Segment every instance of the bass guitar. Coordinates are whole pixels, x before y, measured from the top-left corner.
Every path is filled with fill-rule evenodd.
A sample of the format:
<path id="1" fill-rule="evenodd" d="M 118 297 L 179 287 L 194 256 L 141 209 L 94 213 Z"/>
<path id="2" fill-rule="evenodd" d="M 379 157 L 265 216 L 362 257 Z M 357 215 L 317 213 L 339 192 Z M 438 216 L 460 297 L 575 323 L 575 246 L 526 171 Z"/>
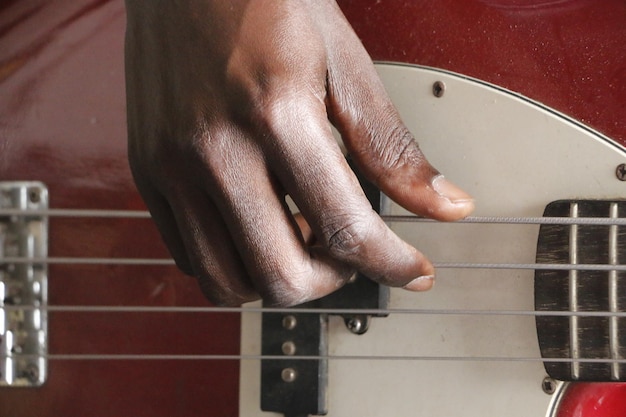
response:
<path id="1" fill-rule="evenodd" d="M 349 331 L 335 310 L 314 312 L 328 318 L 326 354 L 308 361 L 327 361 L 327 386 L 322 403 L 329 416 L 357 415 L 431 416 L 480 415 L 588 417 L 624 414 L 623 388 L 626 327 L 623 323 L 626 169 L 626 66 L 626 5 L 620 0 L 432 0 L 406 1 L 340 0 L 339 4 L 370 52 L 393 100 L 433 164 L 476 198 L 477 213 L 463 223 L 441 224 L 415 219 L 384 199 L 380 210 L 395 231 L 424 251 L 438 266 L 437 284 L 431 292 L 417 295 L 391 291 L 388 305 L 375 311 L 362 310 L 370 327 L 362 334 L 353 320 Z M 277 413 L 261 411 L 263 350 L 261 316 L 269 311 L 257 305 L 222 310 L 205 303 L 194 282 L 176 271 L 134 187 L 126 162 L 123 56 L 124 9 L 121 0 L 10 1 L 0 6 L 0 378 L 0 416 L 273 416 Z M 286 339 L 276 341 L 286 349 L 279 356 L 298 358 L 306 347 Z M 298 383 L 300 374 L 277 375 L 284 385 Z M 319 400 L 311 388 L 302 395 Z"/>

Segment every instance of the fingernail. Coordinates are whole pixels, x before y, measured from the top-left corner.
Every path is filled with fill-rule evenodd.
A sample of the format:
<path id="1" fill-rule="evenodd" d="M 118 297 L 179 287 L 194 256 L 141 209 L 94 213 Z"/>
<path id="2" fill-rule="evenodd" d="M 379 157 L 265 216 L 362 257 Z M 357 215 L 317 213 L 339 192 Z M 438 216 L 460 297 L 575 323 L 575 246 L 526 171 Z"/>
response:
<path id="1" fill-rule="evenodd" d="M 432 184 L 434 190 L 441 196 L 447 199 L 454 204 L 463 204 L 474 201 L 473 198 L 464 191 L 449 181 L 442 175 L 438 175 L 433 179 Z"/>
<path id="2" fill-rule="evenodd" d="M 424 291 L 428 290 L 432 288 L 434 284 L 434 275 L 427 275 L 425 276 L 421 276 L 413 280 L 404 286 L 403 288 L 410 291 Z"/>

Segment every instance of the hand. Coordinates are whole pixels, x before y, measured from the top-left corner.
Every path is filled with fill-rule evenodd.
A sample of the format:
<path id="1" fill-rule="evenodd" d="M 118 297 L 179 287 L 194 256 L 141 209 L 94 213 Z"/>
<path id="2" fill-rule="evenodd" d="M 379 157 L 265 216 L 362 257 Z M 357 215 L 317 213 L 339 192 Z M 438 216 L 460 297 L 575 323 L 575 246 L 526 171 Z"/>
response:
<path id="1" fill-rule="evenodd" d="M 126 47 L 129 156 L 135 180 L 179 268 L 198 279 L 206 296 L 215 304 L 236 305 L 261 297 L 273 305 L 293 305 L 328 294 L 343 285 L 356 269 L 379 283 L 420 291 L 432 287 L 434 267 L 422 254 L 392 233 L 371 208 L 332 134 L 328 119 L 338 128 L 347 149 L 362 172 L 386 194 L 412 212 L 440 220 L 456 220 L 469 214 L 473 208 L 472 198 L 443 178 L 426 160 L 386 94 L 366 52 L 333 0 L 217 0 L 153 1 L 127 0 L 128 23 Z M 284 201 L 287 193 L 298 206 L 302 216 L 294 218 Z"/>

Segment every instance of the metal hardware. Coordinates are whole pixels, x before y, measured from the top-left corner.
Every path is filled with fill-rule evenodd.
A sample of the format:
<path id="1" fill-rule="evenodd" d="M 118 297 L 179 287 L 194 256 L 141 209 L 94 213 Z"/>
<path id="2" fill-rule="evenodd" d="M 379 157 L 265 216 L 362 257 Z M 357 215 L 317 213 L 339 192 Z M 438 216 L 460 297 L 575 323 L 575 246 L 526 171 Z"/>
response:
<path id="1" fill-rule="evenodd" d="M 47 190 L 43 184 L 36 182 L 2 182 L 0 186 L 0 208 L 19 209 L 23 214 L 7 216 L 0 216 L 0 386 L 23 387 L 35 387 L 44 383 L 47 372 L 47 362 L 45 358 L 47 351 L 47 265 L 38 262 L 13 264 L 2 260 L 13 257 L 40 259 L 47 256 L 47 236 L 48 222 L 47 217 L 33 213 L 33 211 L 47 209 L 48 204 Z"/>
<path id="2" fill-rule="evenodd" d="M 433 95 L 438 98 L 440 98 L 444 95 L 446 87 L 445 83 L 441 81 L 437 81 L 433 84 L 432 89 Z"/>
<path id="3" fill-rule="evenodd" d="M 347 329 L 354 334 L 359 335 L 365 334 L 369 328 L 370 318 L 368 315 L 356 315 L 352 316 L 344 316 L 344 322 Z"/>
<path id="4" fill-rule="evenodd" d="M 289 383 L 294 382 L 297 378 L 297 372 L 295 369 L 291 368 L 286 368 L 282 370 L 281 375 L 281 379 L 285 382 Z"/>
<path id="5" fill-rule="evenodd" d="M 283 354 L 288 355 L 286 356 L 291 356 L 295 355 L 296 351 L 296 347 L 294 343 L 290 341 L 286 341 L 288 342 L 284 342 L 281 348 Z"/>
<path id="6" fill-rule="evenodd" d="M 326 414 L 327 360 L 312 360 L 293 358 L 288 359 L 266 360 L 261 360 L 261 408 L 265 411 L 272 411 L 292 415 Z M 286 356 L 283 350 L 286 339 L 298 348 L 298 356 L 308 356 L 323 357 L 327 355 L 327 336 L 328 316 L 323 314 L 293 314 L 297 321 L 297 326 L 289 331 L 282 324 L 285 316 L 280 313 L 263 313 L 262 318 L 262 356 Z"/>
<path id="7" fill-rule="evenodd" d="M 283 327 L 288 330 L 292 330 L 296 327 L 297 323 L 297 319 L 292 315 L 288 315 L 283 318 L 282 323 Z"/>
<path id="8" fill-rule="evenodd" d="M 626 165 L 625 163 L 621 163 L 623 164 L 618 165 L 616 169 L 616 177 L 621 181 L 626 181 Z"/>
<path id="9" fill-rule="evenodd" d="M 555 393 L 557 389 L 558 385 L 557 381 L 550 377 L 545 377 L 542 381 L 541 385 L 542 389 L 546 394 L 551 395 Z"/>

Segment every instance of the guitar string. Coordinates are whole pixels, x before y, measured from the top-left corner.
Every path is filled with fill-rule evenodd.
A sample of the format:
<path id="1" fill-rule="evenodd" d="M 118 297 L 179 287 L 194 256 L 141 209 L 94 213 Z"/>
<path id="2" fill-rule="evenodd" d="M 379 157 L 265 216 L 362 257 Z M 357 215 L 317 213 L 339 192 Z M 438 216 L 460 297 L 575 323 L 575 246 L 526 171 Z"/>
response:
<path id="1" fill-rule="evenodd" d="M 144 266 L 175 266 L 174 261 L 170 259 L 113 258 L 81 258 L 61 257 L 39 258 L 11 257 L 0 258 L 0 264 L 36 264 L 43 265 L 48 264 L 53 265 L 58 264 L 71 265 L 120 265 L 133 266 L 137 265 Z M 447 263 L 435 262 L 434 266 L 438 269 L 491 269 L 514 270 L 556 270 L 567 271 L 571 270 L 594 271 L 626 271 L 626 265 L 604 264 L 545 264 L 535 263 L 519 264 L 511 263 L 507 264 L 499 263 Z M 215 312 L 242 312 L 234 307 L 225 309 L 214 307 L 209 307 Z M 620 312 L 603 312 L 599 314 L 606 317 L 620 317 Z M 511 315 L 516 314 L 531 314 L 535 312 L 518 312 L 506 311 L 501 314 Z M 383 312 L 376 310 L 367 314 L 389 314 L 395 311 L 387 310 Z M 471 314 L 469 310 L 462 310 L 458 312 L 452 309 L 451 314 Z M 332 314 L 337 312 L 333 310 L 319 309 L 314 311 Z M 541 312 L 545 315 L 551 314 L 560 315 L 565 313 L 556 311 L 552 313 Z M 589 312 L 580 312 L 581 316 L 587 315 L 591 316 L 597 313 Z M 294 311 L 289 309 L 283 309 L 278 311 Z M 476 314 L 487 314 L 479 310 Z M 421 310 L 407 310 L 417 313 Z M 349 314 L 359 314 L 358 310 Z M 272 311 L 271 309 L 263 308 L 264 311 Z M 426 311 L 421 314 L 427 314 L 430 312 Z M 8 304 L 5 308 L 12 308 Z M 165 312 L 166 307 L 160 309 Z M 117 307 L 112 307 L 113 312 Z M 440 315 L 443 311 L 437 311 Z M 492 311 L 491 314 L 498 314 Z M 132 306 L 128 309 L 136 308 Z"/>
<path id="2" fill-rule="evenodd" d="M 597 311 L 539 310 L 514 310 L 456 309 L 382 308 L 378 309 L 290 307 L 283 308 L 277 307 L 261 307 L 245 306 L 241 307 L 189 306 L 155 306 L 127 305 L 123 306 L 115 305 L 19 305 L 5 304 L 0 306 L 5 311 L 43 311 L 53 313 L 139 313 L 144 314 L 159 313 L 222 314 L 226 313 L 247 314 L 282 314 L 286 315 L 307 314 L 322 314 L 342 316 L 380 316 L 403 315 L 440 316 L 482 316 L 561 317 L 606 318 L 613 317 L 626 318 L 626 311 Z"/>
<path id="3" fill-rule="evenodd" d="M 626 225 L 626 218 L 594 217 L 580 217 L 576 218 L 566 217 L 533 217 L 497 216 L 472 216 L 450 223 L 441 222 L 412 215 L 404 215 L 384 214 L 379 217 L 388 222 L 408 223 L 406 222 L 419 223 L 460 224 L 495 224 L 542 225 L 591 225 L 606 226 L 615 225 L 622 226 Z M 39 216 L 51 218 L 88 218 L 151 219 L 149 211 L 131 210 L 110 210 L 88 209 L 34 209 L 0 208 L 0 216 L 11 216 L 26 217 Z"/>
<path id="4" fill-rule="evenodd" d="M 613 364 L 626 364 L 626 359 L 580 358 L 575 359 L 569 358 L 546 357 L 546 358 L 537 357 L 474 356 L 450 356 L 428 355 L 347 355 L 339 354 L 317 355 L 273 355 L 251 354 L 109 354 L 79 354 L 58 354 L 52 353 L 32 354 L 0 354 L 0 358 L 7 358 L 34 359 L 95 361 L 104 360 L 108 361 L 117 360 L 153 361 L 176 360 L 184 361 L 233 360 L 239 361 L 252 360 L 256 361 L 263 360 L 271 360 L 288 362 L 293 361 L 327 360 L 334 361 L 342 360 L 353 361 L 365 360 L 370 361 L 403 361 L 444 362 L 535 362 L 566 363 Z"/>
<path id="5" fill-rule="evenodd" d="M 28 264 L 51 265 L 63 264 L 64 265 L 105 265 L 128 266 L 175 266 L 173 259 L 167 258 L 106 258 L 74 257 L 33 257 L 5 256 L 0 258 L 0 265 L 5 264 Z M 587 271 L 626 271 L 626 264 L 582 264 L 560 263 L 488 263 L 484 262 L 480 263 L 466 262 L 433 262 L 433 267 L 441 269 L 492 269 L 515 270 L 553 270 L 568 271 L 572 270 Z"/>
<path id="6" fill-rule="evenodd" d="M 0 258 L 0 264 L 37 264 L 41 265 L 49 264 L 82 265 L 124 265 L 131 266 L 135 265 L 148 266 L 175 266 L 174 261 L 170 259 L 113 258 L 81 258 L 61 257 L 39 258 L 13 257 Z M 544 264 L 530 263 L 526 264 L 466 263 L 447 263 L 435 262 L 434 266 L 438 269 L 493 269 L 516 270 L 560 270 L 567 271 L 571 270 L 602 271 L 626 271 L 626 265 L 604 264 Z M 234 312 L 242 312 L 236 308 L 224 310 L 220 308 L 211 307 L 215 313 L 227 311 Z M 619 317 L 621 313 L 617 312 L 607 312 L 599 314 L 608 317 Z M 501 313 L 506 315 L 517 314 L 533 314 L 533 312 L 507 312 Z M 390 310 L 383 312 L 377 310 L 367 314 L 388 314 L 394 312 Z M 332 310 L 318 310 L 314 312 L 326 312 L 330 314 L 336 313 Z M 458 314 L 472 314 L 468 310 L 458 311 Z M 565 313 L 557 311 L 549 314 L 561 315 Z M 580 315 L 594 315 L 589 312 L 581 312 Z M 162 307 L 161 311 L 165 311 L 168 307 Z M 357 310 L 349 314 L 358 314 Z M 457 314 L 453 309 L 450 314 Z M 487 314 L 480 311 L 476 314 Z M 271 311 L 265 307 L 263 311 Z M 414 313 L 422 312 L 414 309 Z M 5 308 L 12 308 L 8 304 Z M 442 315 L 442 310 L 437 312 Z M 498 314 L 492 311 L 491 314 Z M 113 306 L 112 310 L 117 309 Z M 136 307 L 127 307 L 131 309 Z M 282 311 L 291 311 L 287 309 Z"/>
<path id="7" fill-rule="evenodd" d="M 404 314 L 433 315 L 490 316 L 569 316 L 574 315 L 582 317 L 626 317 L 626 312 L 583 312 L 512 310 L 371 309 L 367 310 L 327 309 L 244 307 L 237 308 L 223 307 L 165 307 L 121 306 L 47 306 L 29 307 L 34 310 L 41 309 L 51 312 L 101 312 L 112 313 L 119 312 L 142 313 L 159 312 L 186 313 L 283 313 L 300 314 L 304 313 L 356 315 L 360 314 L 379 315 Z M 246 355 L 173 355 L 150 354 L 47 354 L 34 356 L 39 358 L 44 357 L 51 360 L 271 360 L 391 360 L 450 361 L 480 361 L 555 362 L 626 363 L 625 359 L 589 359 L 506 357 L 431 356 L 417 355 L 348 355 L 300 356 Z M 457 222 L 463 224 L 494 224 L 575 225 L 626 225 L 626 219 L 614 218 L 526 217 L 480 217 L 472 216 Z M 434 264 L 436 268 L 491 269 L 520 269 L 625 271 L 626 265 L 576 264 L 563 264 L 465 263 L 442 262 Z M 142 265 L 172 266 L 174 262 L 170 259 L 119 258 L 115 259 L 58 257 L 37 259 L 33 258 L 3 257 L 0 263 L 27 264 L 71 264 Z M 118 210 L 51 209 L 47 210 L 28 210 L 28 216 L 94 218 L 150 219 L 150 214 L 146 211 Z M 431 220 L 408 215 L 382 215 L 383 219 L 388 222 L 436 223 Z M 24 216 L 24 211 L 19 209 L 0 209 L 0 216 Z M 25 309 L 18 306 L 4 305 L 4 310 Z M 16 356 L 5 354 L 0 356 L 11 357 Z"/>
<path id="8" fill-rule="evenodd" d="M 264 307 L 260 309 L 265 312 L 282 312 L 303 313 L 308 312 L 332 314 L 388 314 L 397 313 L 404 314 L 408 313 L 417 314 L 443 314 L 447 311 L 451 314 L 504 315 L 553 315 L 582 316 L 622 317 L 625 313 L 617 311 L 596 312 L 530 311 L 522 311 L 504 310 L 500 312 L 492 310 L 422 310 L 418 309 L 392 310 L 359 310 L 313 309 L 309 310 L 305 309 L 296 310 L 292 308 L 278 309 Z M 516 270 L 554 270 L 617 271 L 626 271 L 626 265 L 602 264 L 500 264 L 479 263 L 433 263 L 437 269 L 493 269 Z M 161 265 L 173 266 L 174 262 L 170 259 L 76 258 L 32 258 L 6 257 L 0 259 L 0 264 L 36 264 L 97 265 Z M 124 310 L 128 312 L 141 312 L 156 311 L 155 308 L 139 306 L 102 306 L 67 306 L 63 307 L 47 306 L 49 311 L 70 310 L 95 311 L 106 309 L 111 312 Z M 240 308 L 209 307 L 205 308 L 187 307 L 158 307 L 158 311 L 185 312 L 199 312 L 203 311 L 220 312 L 254 312 L 255 310 L 248 307 Z M 13 306 L 8 303 L 0 303 L 0 307 L 7 309 L 30 308 L 39 310 L 39 306 Z"/>
<path id="9" fill-rule="evenodd" d="M 568 270 L 607 271 L 626 271 L 626 265 L 582 264 L 575 264 L 497 263 L 435 262 L 434 267 L 440 269 L 508 269 L 531 270 Z M 136 258 L 104 258 L 70 257 L 27 258 L 21 257 L 5 257 L 0 260 L 0 264 L 59 264 L 102 265 L 175 266 L 174 260 L 170 259 Z M 626 224 L 626 219 L 614 218 L 526 217 L 469 217 L 458 223 L 525 224 L 567 224 L 619 225 Z M 33 210 L 28 213 L 56 217 L 93 217 L 116 218 L 151 218 L 148 211 L 116 210 L 51 209 L 49 210 Z M 382 216 L 386 221 L 397 222 L 435 222 L 431 220 L 413 216 L 393 215 Z M 1 209 L 0 215 L 24 215 L 24 211 L 17 209 Z"/>

